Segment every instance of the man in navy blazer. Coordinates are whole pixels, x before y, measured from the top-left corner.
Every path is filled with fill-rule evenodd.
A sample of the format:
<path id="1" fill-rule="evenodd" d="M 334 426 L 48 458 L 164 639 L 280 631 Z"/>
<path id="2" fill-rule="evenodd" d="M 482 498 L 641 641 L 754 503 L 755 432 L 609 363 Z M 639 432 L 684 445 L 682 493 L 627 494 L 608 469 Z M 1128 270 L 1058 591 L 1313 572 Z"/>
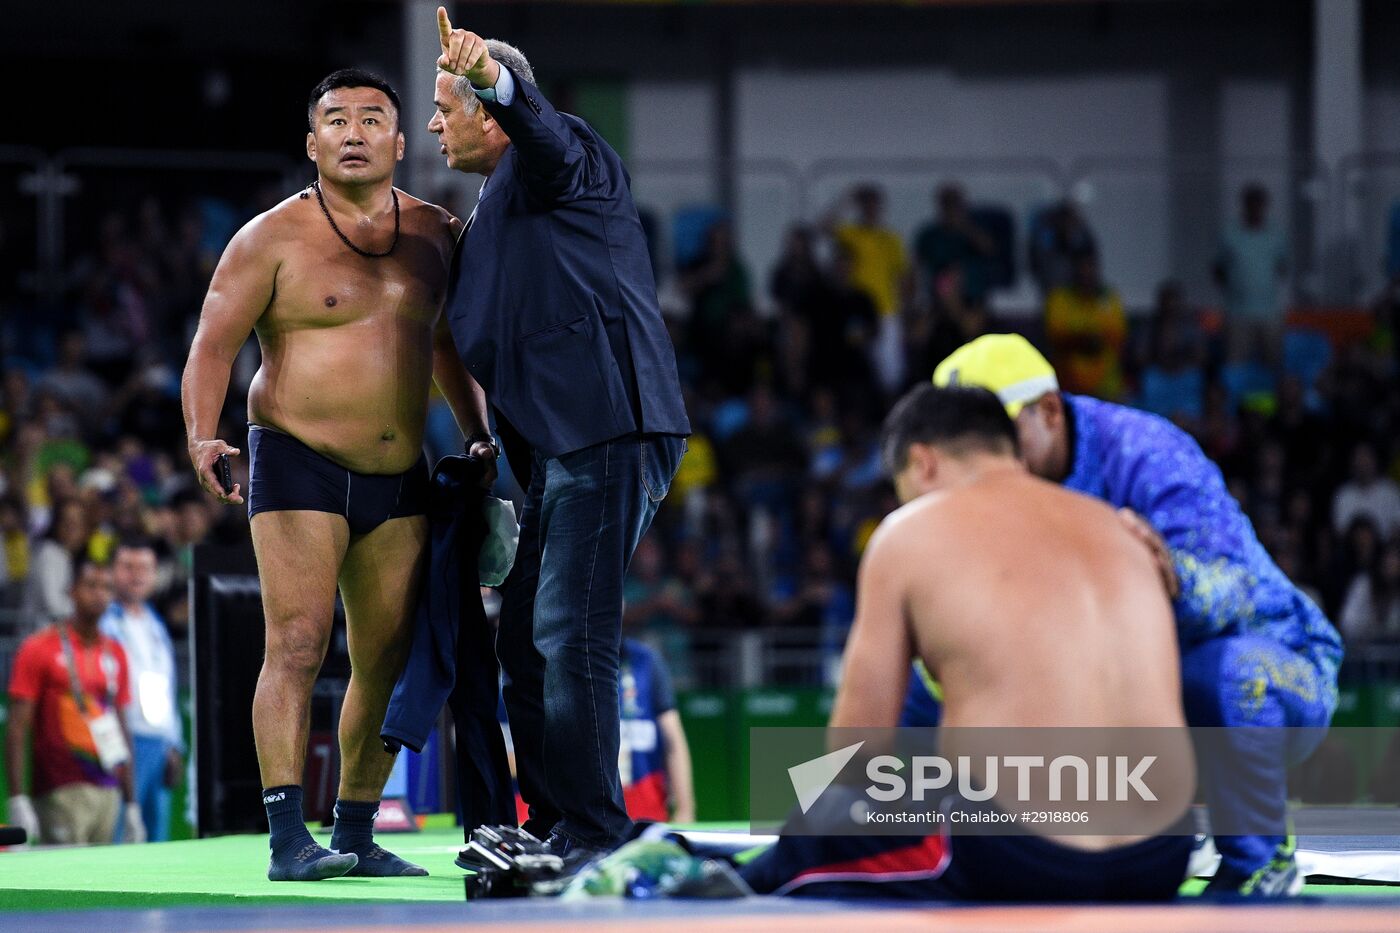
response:
<path id="1" fill-rule="evenodd" d="M 511 46 L 451 27 L 445 10 L 438 8 L 442 49 L 430 131 L 438 135 L 450 168 L 488 177 L 453 259 L 445 308 L 457 349 L 494 408 L 511 461 L 527 490 L 516 567 L 505 584 L 497 651 L 505 676 L 504 697 L 515 743 L 519 782 L 531 815 L 525 827 L 571 861 L 619 843 L 630 830 L 620 783 L 618 682 L 623 577 L 632 553 L 673 481 L 689 432 L 672 348 L 659 309 L 647 247 L 625 169 L 615 151 L 582 119 L 557 112 L 537 89 L 527 59 Z"/>

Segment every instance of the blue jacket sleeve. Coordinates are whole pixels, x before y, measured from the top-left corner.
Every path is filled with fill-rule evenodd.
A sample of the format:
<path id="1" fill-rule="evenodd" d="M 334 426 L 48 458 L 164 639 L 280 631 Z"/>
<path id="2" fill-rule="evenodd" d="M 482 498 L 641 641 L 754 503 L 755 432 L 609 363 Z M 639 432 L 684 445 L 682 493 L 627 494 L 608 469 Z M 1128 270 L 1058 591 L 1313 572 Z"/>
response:
<path id="1" fill-rule="evenodd" d="M 1189 645 L 1212 637 L 1253 614 L 1253 590 L 1257 577 L 1253 567 L 1254 552 L 1258 546 L 1251 525 L 1226 486 L 1220 470 L 1188 435 L 1164 422 L 1120 464 L 1121 474 L 1129 480 L 1122 501 L 1143 516 L 1161 535 L 1171 554 L 1181 590 L 1173 605 L 1181 640 Z"/>
<path id="2" fill-rule="evenodd" d="M 510 104 L 484 99 L 483 104 L 509 137 L 515 149 L 522 182 L 531 193 L 545 200 L 559 201 L 579 197 L 594 185 L 600 163 L 588 144 L 565 118 L 556 110 L 535 86 L 511 71 L 515 87 Z"/>

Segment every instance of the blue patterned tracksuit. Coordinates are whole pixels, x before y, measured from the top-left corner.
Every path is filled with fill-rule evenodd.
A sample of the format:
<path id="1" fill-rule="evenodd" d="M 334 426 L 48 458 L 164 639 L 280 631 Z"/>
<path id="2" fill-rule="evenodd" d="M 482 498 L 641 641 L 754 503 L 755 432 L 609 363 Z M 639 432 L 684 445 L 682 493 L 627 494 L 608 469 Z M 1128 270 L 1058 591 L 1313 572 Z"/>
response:
<path id="1" fill-rule="evenodd" d="M 1312 752 L 1337 704 L 1337 674 L 1342 656 L 1341 637 L 1319 608 L 1290 582 L 1265 551 L 1243 511 L 1228 491 L 1221 473 L 1190 436 L 1163 418 L 1120 405 L 1065 393 L 1073 431 L 1073 465 L 1064 486 L 1140 513 L 1161 535 L 1173 557 L 1182 590 L 1173 605 L 1178 629 L 1186 716 L 1191 726 L 1307 728 L 1306 739 L 1287 750 L 1294 760 Z M 1247 877 L 1266 864 L 1284 841 L 1286 779 L 1282 757 L 1258 753 L 1259 732 L 1240 731 L 1234 755 L 1214 756 L 1204 775 L 1206 799 L 1212 813 L 1229 813 L 1252 826 L 1278 826 L 1279 834 L 1216 836 L 1224 873 Z M 928 719 L 911 713 L 923 703 L 914 695 L 927 689 L 924 679 L 914 677 L 905 722 L 927 724 Z"/>

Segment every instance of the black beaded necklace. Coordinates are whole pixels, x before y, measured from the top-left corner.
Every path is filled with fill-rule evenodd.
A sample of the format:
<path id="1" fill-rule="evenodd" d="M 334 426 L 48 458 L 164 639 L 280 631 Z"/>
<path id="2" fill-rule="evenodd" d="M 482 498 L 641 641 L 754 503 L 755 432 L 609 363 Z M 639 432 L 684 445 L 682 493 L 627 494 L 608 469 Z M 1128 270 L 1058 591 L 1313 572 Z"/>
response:
<path id="1" fill-rule="evenodd" d="M 318 179 L 312 185 L 319 205 L 330 226 L 344 244 L 357 255 L 367 258 L 383 258 L 392 254 L 398 242 L 400 231 L 400 207 L 396 189 L 391 188 L 394 211 L 394 238 L 387 250 L 379 253 L 367 251 L 355 246 L 337 225 L 328 209 L 323 196 Z"/>

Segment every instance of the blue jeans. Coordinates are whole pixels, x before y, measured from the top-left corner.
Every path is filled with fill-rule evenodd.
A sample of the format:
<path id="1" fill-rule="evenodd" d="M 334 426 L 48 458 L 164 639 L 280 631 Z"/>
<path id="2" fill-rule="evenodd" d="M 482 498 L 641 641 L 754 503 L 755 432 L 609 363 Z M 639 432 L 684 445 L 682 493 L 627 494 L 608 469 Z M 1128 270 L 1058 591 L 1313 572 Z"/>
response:
<path id="1" fill-rule="evenodd" d="M 683 437 L 634 434 L 550 459 L 536 455 L 520 520 L 521 532 L 515 567 L 505 583 L 496 649 L 503 671 L 503 693 L 515 748 L 519 788 L 531 814 L 524 828 L 542 839 L 553 830 L 584 846 L 613 846 L 630 832 L 619 776 L 620 720 L 618 686 L 624 575 L 634 550 L 668 490 L 686 448 Z"/>
<path id="2" fill-rule="evenodd" d="M 170 834 L 170 790 L 165 784 L 165 770 L 170 743 L 163 738 L 134 735 L 132 739 L 134 772 L 133 777 L 136 800 L 140 807 L 149 842 L 168 841 Z M 124 842 L 124 817 L 119 814 L 113 842 Z"/>

